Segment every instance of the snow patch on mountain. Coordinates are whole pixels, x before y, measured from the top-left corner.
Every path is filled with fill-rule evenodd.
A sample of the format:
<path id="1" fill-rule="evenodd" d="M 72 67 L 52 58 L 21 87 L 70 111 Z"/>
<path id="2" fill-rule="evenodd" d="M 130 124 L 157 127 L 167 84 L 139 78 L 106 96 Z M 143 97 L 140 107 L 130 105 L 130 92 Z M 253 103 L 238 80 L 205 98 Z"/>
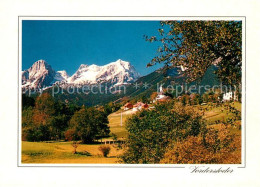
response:
<path id="1" fill-rule="evenodd" d="M 66 81 L 69 77 L 66 71 L 64 70 L 60 71 L 57 71 L 54 78 L 56 81 Z"/>

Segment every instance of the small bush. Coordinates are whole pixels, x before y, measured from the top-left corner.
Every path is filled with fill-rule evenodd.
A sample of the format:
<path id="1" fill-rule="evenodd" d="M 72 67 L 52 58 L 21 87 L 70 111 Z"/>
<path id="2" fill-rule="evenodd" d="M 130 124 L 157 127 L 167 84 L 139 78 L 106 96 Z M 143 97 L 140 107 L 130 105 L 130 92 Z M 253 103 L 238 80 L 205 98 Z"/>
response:
<path id="1" fill-rule="evenodd" d="M 108 157 L 107 156 L 109 153 L 111 149 L 110 146 L 102 145 L 99 147 L 99 151 L 101 151 L 104 157 Z"/>

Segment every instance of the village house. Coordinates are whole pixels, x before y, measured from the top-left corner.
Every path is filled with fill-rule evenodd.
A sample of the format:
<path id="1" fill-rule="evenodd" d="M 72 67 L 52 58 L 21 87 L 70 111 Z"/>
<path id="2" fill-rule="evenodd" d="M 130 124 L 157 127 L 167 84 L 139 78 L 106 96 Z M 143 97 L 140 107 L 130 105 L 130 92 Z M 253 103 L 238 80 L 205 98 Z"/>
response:
<path id="1" fill-rule="evenodd" d="M 138 102 L 134 105 L 133 106 L 133 111 L 139 111 L 143 109 L 148 109 L 149 108 L 148 104 L 140 102 Z"/>
<path id="2" fill-rule="evenodd" d="M 124 110 L 128 110 L 133 108 L 133 105 L 129 102 L 124 105 Z"/>
<path id="3" fill-rule="evenodd" d="M 233 100 L 234 101 L 238 101 L 238 96 L 236 92 L 229 91 L 231 92 L 227 92 L 223 94 L 223 99 L 221 100 L 225 101 L 229 101 Z"/>
<path id="4" fill-rule="evenodd" d="M 166 96 L 162 98 L 156 101 L 160 102 L 166 102 L 171 100 L 171 97 L 167 96 Z"/>

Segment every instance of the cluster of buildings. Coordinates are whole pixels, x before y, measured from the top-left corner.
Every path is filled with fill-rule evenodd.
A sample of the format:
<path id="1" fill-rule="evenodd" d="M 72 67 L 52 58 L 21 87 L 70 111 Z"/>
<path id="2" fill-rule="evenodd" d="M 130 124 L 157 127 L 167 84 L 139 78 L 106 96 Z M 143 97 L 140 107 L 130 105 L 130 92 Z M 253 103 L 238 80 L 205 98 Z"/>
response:
<path id="1" fill-rule="evenodd" d="M 154 107 L 150 106 L 146 103 L 140 102 L 135 103 L 137 104 L 133 104 L 129 102 L 124 105 L 124 110 L 128 110 L 139 111 L 143 109 L 149 109 Z M 166 102 L 171 100 L 173 99 L 169 96 L 165 95 L 165 94 L 161 85 L 159 91 L 157 95 L 153 101 L 153 103 L 160 102 Z M 231 92 L 231 91 L 223 94 L 222 102 L 228 101 L 232 101 L 231 100 L 237 101 L 238 100 L 238 96 L 237 96 L 236 92 Z M 196 94 L 192 94 L 188 97 L 191 99 L 195 99 L 193 98 L 196 97 Z M 182 96 L 180 96 L 176 98 L 179 100 L 180 100 Z M 219 96 L 218 99 L 220 99 Z"/>
<path id="2" fill-rule="evenodd" d="M 134 105 L 129 102 L 124 105 L 124 110 L 131 110 L 132 109 L 134 111 L 139 111 L 143 109 L 148 109 L 149 107 L 150 106 L 146 103 L 138 102 L 135 104 Z"/>
<path id="3" fill-rule="evenodd" d="M 133 104 L 129 102 L 124 105 L 124 110 L 130 110 L 132 109 L 134 111 L 139 111 L 143 109 L 150 109 L 154 107 L 150 106 L 146 103 L 141 102 L 137 102 L 137 103 L 133 105 Z M 153 103 L 158 102 L 164 102 L 168 101 L 172 99 L 171 97 L 167 96 L 164 94 L 162 86 L 160 86 L 160 89 L 157 96 L 156 97 L 153 101 Z"/>

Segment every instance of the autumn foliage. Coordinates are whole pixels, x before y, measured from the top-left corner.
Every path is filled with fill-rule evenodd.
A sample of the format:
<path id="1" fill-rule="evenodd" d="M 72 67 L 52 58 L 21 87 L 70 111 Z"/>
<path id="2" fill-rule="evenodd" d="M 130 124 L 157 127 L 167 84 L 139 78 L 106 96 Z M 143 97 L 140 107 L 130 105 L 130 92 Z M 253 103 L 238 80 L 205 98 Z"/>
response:
<path id="1" fill-rule="evenodd" d="M 201 115 L 197 112 L 190 106 L 184 106 L 180 103 L 175 104 L 171 103 L 165 104 L 157 104 L 154 110 L 144 110 L 128 119 L 126 127 L 129 133 L 128 138 L 126 142 L 125 153 L 121 157 L 121 161 L 125 163 L 141 163 L 145 164 L 154 163 L 159 163 L 164 156 L 164 154 L 167 148 L 172 142 L 172 141 L 184 139 L 190 136 L 197 136 L 200 132 L 204 125 Z"/>
<path id="2" fill-rule="evenodd" d="M 157 42 L 161 45 L 158 49 L 158 56 L 154 57 L 147 66 L 151 66 L 160 63 L 165 63 L 165 68 L 170 66 L 175 67 L 182 66 L 187 70 L 183 73 L 187 76 L 187 83 L 202 78 L 209 67 L 215 64 L 218 64 L 219 69 L 215 72 L 224 84 L 235 85 L 241 83 L 242 49 L 242 21 L 169 21 L 161 21 L 161 28 L 158 29 L 159 32 L 157 36 L 146 37 L 146 40 L 150 42 Z"/>
<path id="3" fill-rule="evenodd" d="M 193 106 L 184 106 L 181 102 L 156 105 L 155 110 L 146 111 L 142 111 L 129 118 L 127 122 L 127 128 L 129 135 L 125 145 L 124 153 L 121 157 L 121 162 L 136 164 L 136 163 L 149 164 L 161 163 L 162 164 L 241 164 L 241 143 L 240 126 L 225 123 L 210 125 L 206 125 L 206 123 L 202 117 L 203 113 L 198 110 Z"/>
<path id="4" fill-rule="evenodd" d="M 107 126 L 108 122 L 107 116 L 110 111 L 106 111 L 92 107 L 86 108 L 88 107 L 82 106 L 81 108 L 77 106 L 64 104 L 47 93 L 43 93 L 35 98 L 35 103 L 29 106 L 24 105 L 22 113 L 22 136 L 23 140 L 32 141 L 40 141 L 59 140 L 64 139 L 68 141 L 76 140 L 80 140 L 84 143 L 91 142 L 99 136 L 105 136 L 109 134 L 109 127 Z M 28 100 L 29 97 L 23 95 L 24 101 Z"/>
<path id="5" fill-rule="evenodd" d="M 173 148 L 168 149 L 165 154 L 163 160 L 162 158 L 161 163 L 170 164 L 241 164 L 241 137 L 230 133 L 230 127 L 221 124 L 216 128 L 210 128 L 206 129 L 203 133 L 198 136 L 188 136 L 185 140 L 177 141 L 173 143 Z"/>

